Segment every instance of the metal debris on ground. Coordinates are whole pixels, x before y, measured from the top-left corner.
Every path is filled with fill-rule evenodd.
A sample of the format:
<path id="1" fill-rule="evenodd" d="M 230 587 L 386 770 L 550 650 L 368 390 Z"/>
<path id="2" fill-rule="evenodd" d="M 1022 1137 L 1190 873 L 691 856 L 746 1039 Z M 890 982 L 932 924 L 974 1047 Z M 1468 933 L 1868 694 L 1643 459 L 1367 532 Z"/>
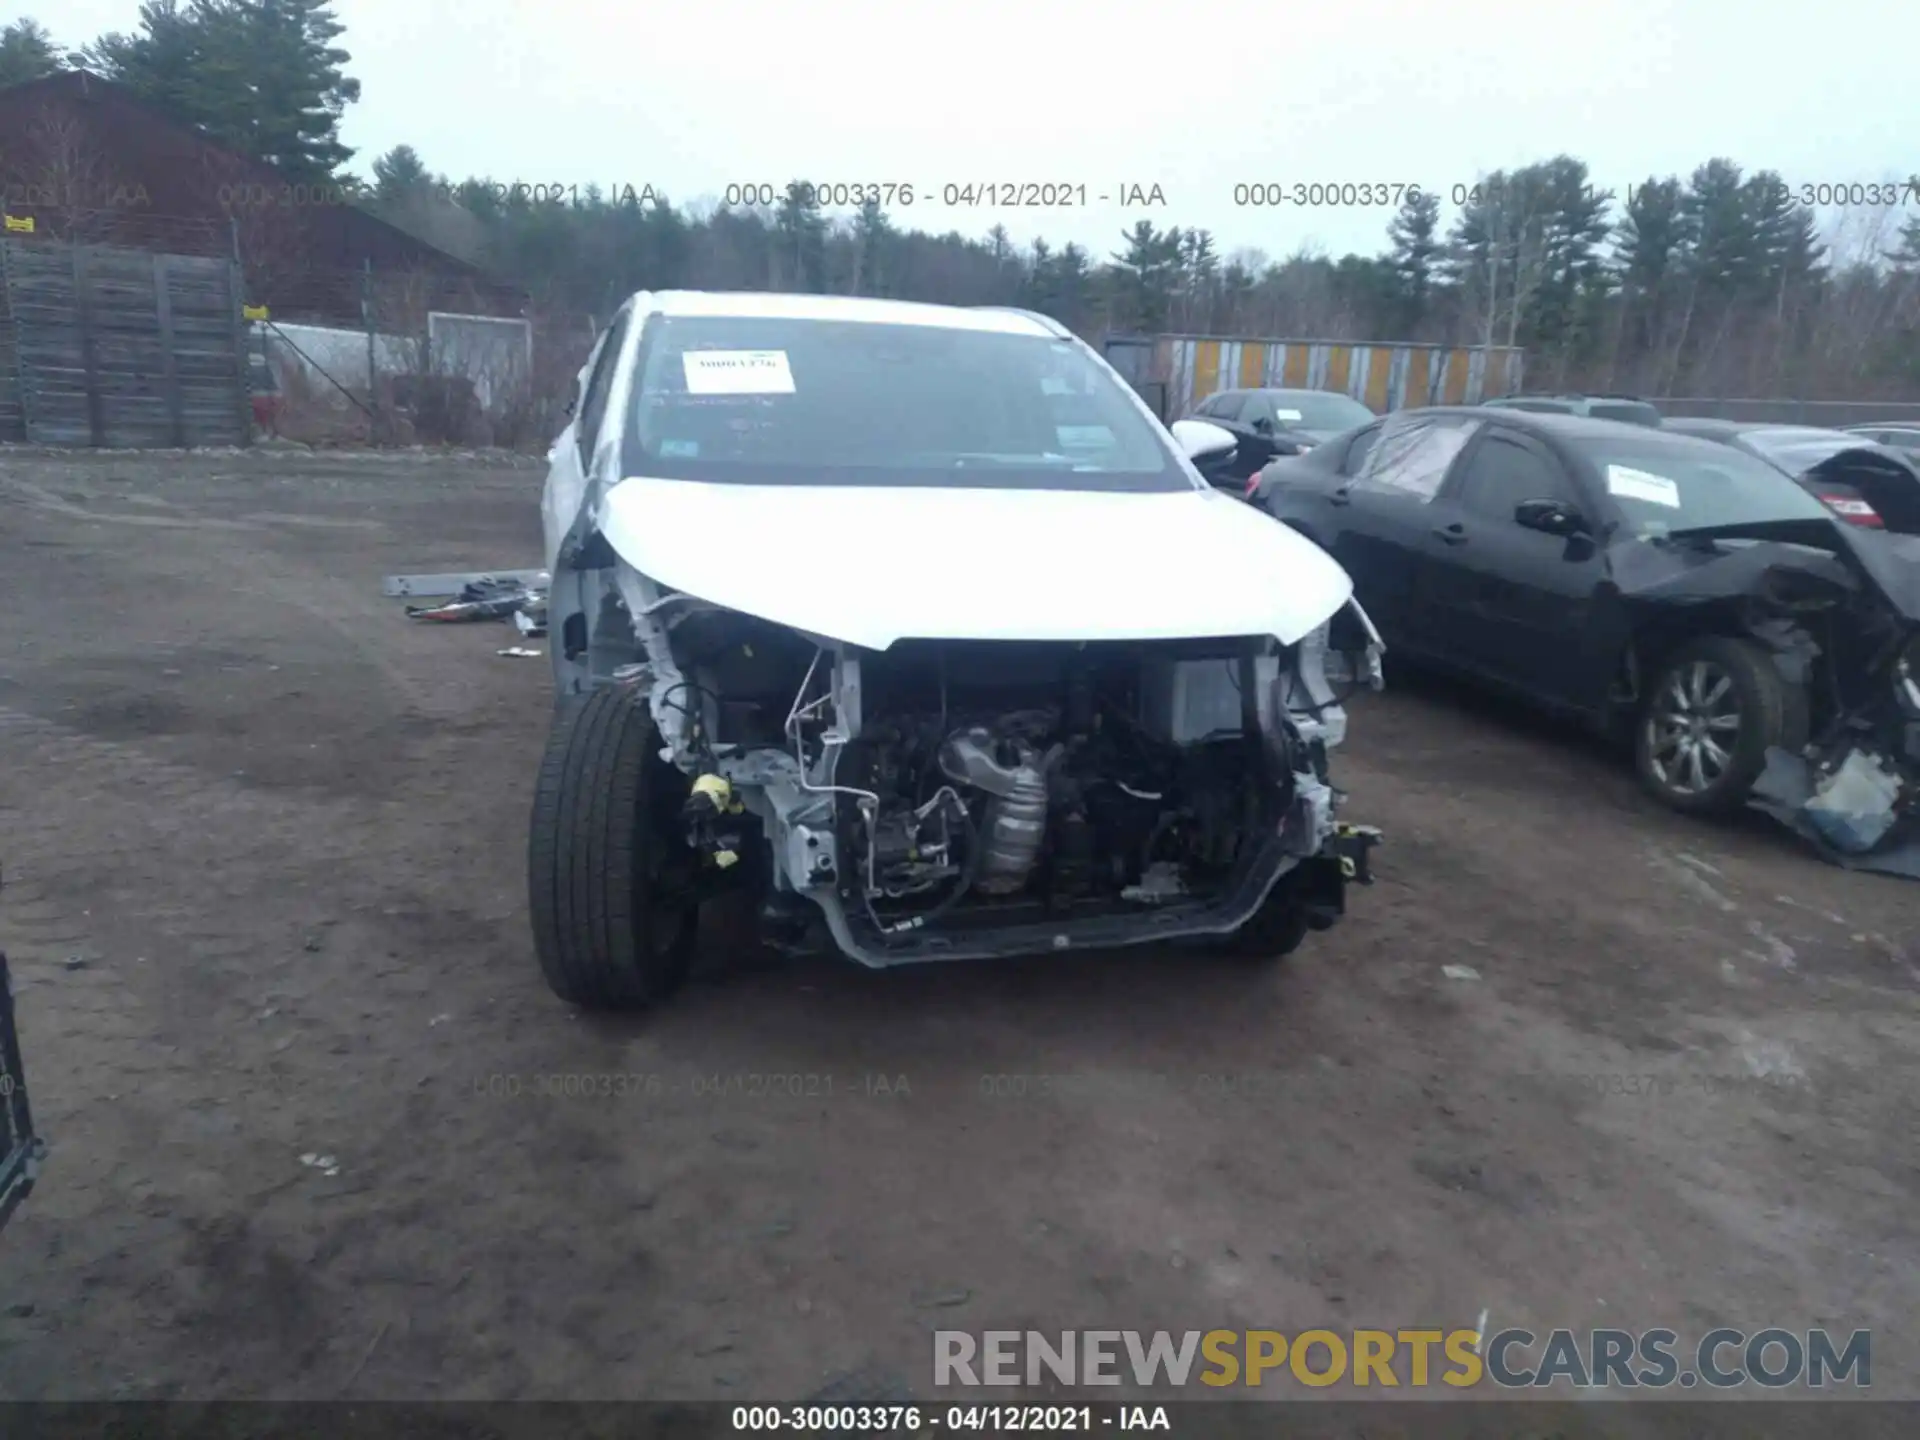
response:
<path id="1" fill-rule="evenodd" d="M 535 589 L 517 579 L 497 577 L 481 577 L 464 586 L 453 599 L 441 604 L 405 607 L 407 615 L 413 619 L 441 622 L 492 620 L 514 617 L 523 634 L 545 634 L 546 594 L 545 589 Z"/>
<path id="2" fill-rule="evenodd" d="M 1750 804 L 1785 824 L 1830 862 L 1846 867 L 1920 880 L 1920 816 L 1898 813 L 1905 787 L 1902 776 L 1886 758 L 1865 747 L 1853 747 L 1838 764 L 1814 765 L 1807 757 L 1776 748 L 1768 751 L 1766 768 L 1755 784 Z"/>
<path id="3" fill-rule="evenodd" d="M 1480 978 L 1479 972 L 1471 966 L 1452 964 L 1442 965 L 1442 972 L 1446 979 L 1458 981 L 1474 981 Z"/>
<path id="4" fill-rule="evenodd" d="M 539 658 L 545 654 L 542 650 L 516 646 L 501 649 L 496 652 L 498 656 L 517 658 Z"/>
<path id="5" fill-rule="evenodd" d="M 383 582 L 383 593 L 390 598 L 421 598 L 458 596 L 470 586 L 484 582 L 505 582 L 519 585 L 528 590 L 545 590 L 551 581 L 549 573 L 542 570 L 497 570 L 387 576 Z"/>

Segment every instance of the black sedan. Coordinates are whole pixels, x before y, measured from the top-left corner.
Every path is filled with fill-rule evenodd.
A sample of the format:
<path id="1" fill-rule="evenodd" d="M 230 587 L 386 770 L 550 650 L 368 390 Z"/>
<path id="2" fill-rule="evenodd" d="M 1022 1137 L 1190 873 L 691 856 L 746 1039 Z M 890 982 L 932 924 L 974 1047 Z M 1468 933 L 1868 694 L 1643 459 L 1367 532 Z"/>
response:
<path id="1" fill-rule="evenodd" d="M 1912 456 L 1859 434 L 1840 430 L 1782 424 L 1672 417 L 1662 424 L 1665 430 L 1712 440 L 1744 450 L 1796 480 L 1844 519 L 1859 526 L 1910 531 L 1920 526 L 1920 473 Z"/>
<path id="2" fill-rule="evenodd" d="M 1236 437 L 1237 449 L 1224 463 L 1203 471 L 1211 482 L 1224 488 L 1243 489 L 1264 464 L 1277 457 L 1301 454 L 1333 435 L 1374 419 L 1374 412 L 1360 402 L 1338 392 L 1303 389 L 1268 389 L 1232 389 L 1214 394 L 1197 406 L 1190 417 L 1221 426 Z"/>
<path id="3" fill-rule="evenodd" d="M 1439 407 L 1399 413 L 1265 468 L 1248 498 L 1328 549 L 1348 573 L 1392 653 L 1460 674 L 1634 741 L 1639 771 L 1650 791 L 1675 808 L 1706 813 L 1746 801 L 1776 746 L 1817 771 L 1815 738 L 1840 736 L 1857 749 L 1865 736 L 1920 777 L 1920 540 L 1851 528 L 1777 469 L 1725 444 L 1617 422 L 1480 407 Z"/>

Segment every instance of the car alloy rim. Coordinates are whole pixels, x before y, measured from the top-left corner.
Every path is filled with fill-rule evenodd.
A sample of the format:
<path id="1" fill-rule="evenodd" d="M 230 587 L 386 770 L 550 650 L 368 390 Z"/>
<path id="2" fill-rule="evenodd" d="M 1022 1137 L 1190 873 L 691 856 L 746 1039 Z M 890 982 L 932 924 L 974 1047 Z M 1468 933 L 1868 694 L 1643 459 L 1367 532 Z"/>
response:
<path id="1" fill-rule="evenodd" d="M 1708 660 L 1695 660 L 1671 672 L 1651 705 L 1646 723 L 1650 764 L 1655 776 L 1670 789 L 1687 794 L 1700 794 L 1719 782 L 1728 769 L 1741 725 L 1738 697 L 1730 673 Z"/>

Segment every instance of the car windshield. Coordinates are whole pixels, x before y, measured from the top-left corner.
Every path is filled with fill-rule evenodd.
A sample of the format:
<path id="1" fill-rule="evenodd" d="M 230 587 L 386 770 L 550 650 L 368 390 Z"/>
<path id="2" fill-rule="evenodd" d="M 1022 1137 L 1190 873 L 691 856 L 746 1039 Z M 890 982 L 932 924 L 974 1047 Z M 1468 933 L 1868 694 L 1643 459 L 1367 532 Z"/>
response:
<path id="1" fill-rule="evenodd" d="M 1270 395 L 1276 416 L 1283 426 L 1330 432 L 1344 431 L 1362 425 L 1375 418 L 1373 411 L 1359 402 L 1339 393 L 1307 391 L 1276 391 Z"/>
<path id="2" fill-rule="evenodd" d="M 912 485 L 1159 492 L 1193 489 L 1188 473 L 1127 389 L 1079 344 L 1050 337 L 985 329 L 751 316 L 654 316 L 643 333 L 625 443 L 625 474 L 732 483 L 895 486 Z"/>
<path id="3" fill-rule="evenodd" d="M 1611 499 L 1636 534 L 1649 538 L 1683 530 L 1787 520 L 1832 520 L 1832 514 L 1821 502 L 1778 471 L 1735 449 L 1703 442 L 1579 438 L 1567 441 L 1596 467 Z"/>
<path id="4" fill-rule="evenodd" d="M 1801 475 L 1846 450 L 1873 446 L 1870 437 L 1841 431 L 1809 427 L 1783 427 L 1746 430 L 1740 436 L 1747 444 L 1790 473 Z"/>

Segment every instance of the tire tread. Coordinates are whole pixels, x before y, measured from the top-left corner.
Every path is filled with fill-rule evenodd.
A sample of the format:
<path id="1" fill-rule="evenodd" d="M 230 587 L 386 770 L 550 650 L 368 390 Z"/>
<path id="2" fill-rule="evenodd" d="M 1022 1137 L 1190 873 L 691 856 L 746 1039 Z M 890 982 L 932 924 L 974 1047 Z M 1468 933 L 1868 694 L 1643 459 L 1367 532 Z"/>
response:
<path id="1" fill-rule="evenodd" d="M 681 915 L 655 916 L 648 905 L 647 880 L 653 834 L 651 808 L 658 733 L 651 719 L 628 692 L 608 688 L 559 704 L 536 784 L 528 848 L 530 914 L 539 964 L 550 987 L 563 1000 L 591 1009 L 634 1009 L 661 999 L 683 979 L 691 959 L 694 927 Z M 661 919 L 681 927 L 664 953 L 652 945 L 651 926 Z"/>

